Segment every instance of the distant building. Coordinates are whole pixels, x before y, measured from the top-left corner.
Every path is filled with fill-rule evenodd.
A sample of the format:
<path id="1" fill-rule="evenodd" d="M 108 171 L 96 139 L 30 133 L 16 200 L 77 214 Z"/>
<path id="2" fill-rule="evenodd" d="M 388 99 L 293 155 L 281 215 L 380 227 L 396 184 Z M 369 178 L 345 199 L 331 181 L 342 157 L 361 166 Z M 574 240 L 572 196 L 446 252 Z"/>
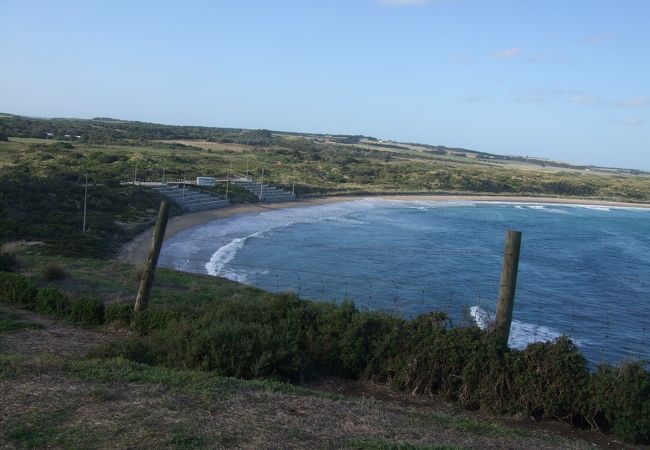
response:
<path id="1" fill-rule="evenodd" d="M 50 132 L 46 132 L 45 135 L 46 133 L 46 139 L 49 139 L 54 137 L 54 134 Z"/>

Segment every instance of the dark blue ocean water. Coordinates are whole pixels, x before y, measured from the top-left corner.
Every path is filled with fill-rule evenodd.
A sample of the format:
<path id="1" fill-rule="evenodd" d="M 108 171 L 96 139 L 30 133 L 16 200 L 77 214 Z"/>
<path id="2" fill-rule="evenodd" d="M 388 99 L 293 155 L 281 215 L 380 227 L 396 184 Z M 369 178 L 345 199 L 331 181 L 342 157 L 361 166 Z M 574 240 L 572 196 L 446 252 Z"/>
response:
<path id="1" fill-rule="evenodd" d="M 222 220 L 181 232 L 165 243 L 161 257 L 161 265 L 189 271 L 223 276 L 274 291 L 292 290 L 307 298 L 322 300 L 352 299 L 359 307 L 386 310 L 408 317 L 434 310 L 448 311 L 453 325 L 474 323 L 485 326 L 495 311 L 505 231 L 512 228 L 523 232 L 520 266 L 510 346 L 522 348 L 530 342 L 552 339 L 563 333 L 571 337 L 594 365 L 601 361 L 618 362 L 624 359 L 650 358 L 650 210 L 587 206 L 468 202 L 391 201 L 370 199 L 358 201 L 247 214 Z"/>

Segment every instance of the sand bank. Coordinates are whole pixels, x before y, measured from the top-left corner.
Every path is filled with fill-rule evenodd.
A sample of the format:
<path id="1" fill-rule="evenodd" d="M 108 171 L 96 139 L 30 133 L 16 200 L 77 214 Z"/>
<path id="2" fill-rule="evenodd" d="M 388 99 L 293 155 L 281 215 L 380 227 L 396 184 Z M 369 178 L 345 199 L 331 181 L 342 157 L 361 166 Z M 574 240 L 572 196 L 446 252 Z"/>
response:
<path id="1" fill-rule="evenodd" d="M 633 207 L 650 208 L 650 204 L 643 204 L 583 199 L 571 198 L 476 195 L 384 195 L 380 196 L 354 196 L 326 197 L 298 200 L 294 202 L 281 203 L 237 205 L 226 208 L 186 214 L 172 218 L 168 223 L 165 235 L 166 240 L 182 230 L 239 214 L 261 212 L 279 209 L 283 209 L 318 205 L 359 200 L 366 198 L 375 198 L 388 200 L 427 201 L 468 201 L 563 204 L 578 204 L 623 207 Z M 151 240 L 152 228 L 135 238 L 124 246 L 117 257 L 118 260 L 136 265 L 142 263 L 146 260 Z"/>

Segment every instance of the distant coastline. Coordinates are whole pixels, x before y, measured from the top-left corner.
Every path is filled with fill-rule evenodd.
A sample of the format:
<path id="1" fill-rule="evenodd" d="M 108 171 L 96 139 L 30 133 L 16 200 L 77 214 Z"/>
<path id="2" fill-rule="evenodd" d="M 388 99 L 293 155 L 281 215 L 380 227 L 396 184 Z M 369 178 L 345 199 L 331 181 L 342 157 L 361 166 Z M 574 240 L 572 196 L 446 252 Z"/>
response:
<path id="1" fill-rule="evenodd" d="M 226 208 L 190 213 L 170 219 L 165 234 L 165 239 L 168 239 L 181 231 L 217 220 L 227 218 L 235 215 L 275 210 L 353 201 L 369 198 L 374 198 L 386 200 L 452 202 L 460 201 L 485 202 L 530 203 L 582 205 L 639 208 L 650 208 L 650 204 L 644 203 L 636 203 L 576 198 L 511 196 L 505 195 L 461 195 L 457 194 L 443 195 L 419 195 L 409 194 L 407 195 L 376 195 L 319 197 L 315 198 L 301 199 L 294 202 L 264 204 L 266 203 L 236 205 Z M 122 247 L 116 259 L 120 261 L 135 265 L 141 264 L 146 260 L 151 238 L 152 229 L 149 229 Z"/>

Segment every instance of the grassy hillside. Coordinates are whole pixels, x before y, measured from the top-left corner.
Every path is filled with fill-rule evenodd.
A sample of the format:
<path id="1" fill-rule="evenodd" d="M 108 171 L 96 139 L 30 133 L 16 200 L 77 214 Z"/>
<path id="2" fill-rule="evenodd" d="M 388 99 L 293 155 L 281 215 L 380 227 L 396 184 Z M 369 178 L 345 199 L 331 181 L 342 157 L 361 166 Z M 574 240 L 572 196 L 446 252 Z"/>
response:
<path id="1" fill-rule="evenodd" d="M 20 304 L 0 302 L 0 391 L 3 395 L 0 443 L 19 448 L 47 447 L 104 448 L 108 446 L 158 448 L 262 447 L 271 440 L 289 448 L 497 448 L 588 448 L 577 436 L 605 446 L 622 444 L 595 433 L 578 434 L 558 426 L 564 437 L 532 425 L 528 417 L 548 417 L 578 423 L 577 410 L 588 414 L 600 428 L 620 426 L 612 429 L 629 439 L 642 440 L 646 422 L 634 416 L 624 417 L 606 399 L 626 398 L 625 407 L 643 406 L 642 381 L 604 372 L 590 383 L 581 357 L 567 344 L 539 345 L 523 352 L 493 353 L 484 334 L 476 329 L 445 330 L 436 314 L 407 322 L 387 315 L 357 311 L 352 306 L 305 302 L 286 294 L 274 295 L 217 278 L 159 270 L 149 312 L 136 317 L 128 309 L 137 288 L 137 272 L 130 266 L 90 259 L 55 259 L 24 255 L 20 257 L 24 275 L 38 286 L 35 304 L 23 296 Z M 78 316 L 67 313 L 65 305 L 88 304 L 90 298 L 101 299 L 106 306 L 100 321 L 80 326 Z M 506 423 L 485 413 L 518 411 L 521 419 Z M 56 262 L 64 276 L 47 282 L 48 268 Z M 582 397 L 575 393 L 588 392 L 589 386 L 607 388 L 597 397 Z M 502 376 L 509 377 L 510 389 L 503 384 Z M 476 372 L 476 362 L 486 369 Z M 330 375 L 346 375 L 347 381 Z"/>
<path id="2" fill-rule="evenodd" d="M 236 382 L 227 377 L 301 383 L 329 376 L 375 383 L 400 391 L 451 400 L 465 408 L 490 413 L 558 420 L 585 428 L 606 429 L 632 442 L 649 442 L 650 375 L 640 362 L 590 373 L 581 354 L 568 339 L 532 345 L 523 351 L 503 349 L 478 328 L 448 329 L 444 314 L 432 313 L 409 321 L 386 314 L 358 310 L 351 304 L 311 303 L 290 294 L 275 295 L 224 280 L 159 270 L 149 311 L 135 315 L 130 305 L 138 282 L 138 271 L 108 260 L 120 246 L 153 223 L 161 197 L 128 181 L 189 179 L 205 174 L 224 179 L 230 174 L 251 174 L 255 179 L 294 190 L 301 196 L 394 193 L 485 193 L 562 196 L 650 202 L 650 176 L 628 171 L 604 173 L 442 147 L 382 142 L 359 136 L 329 136 L 196 127 L 176 127 L 111 120 L 43 120 L 0 116 L 0 243 L 30 240 L 32 244 L 19 258 L 20 276 L 0 272 L 0 334 L 5 350 L 0 362 L 0 389 L 13 402 L 2 411 L 7 419 L 0 425 L 6 444 L 21 447 L 102 447 L 116 430 L 128 429 L 123 445 L 130 446 L 138 436 L 130 421 L 142 423 L 154 446 L 202 448 L 214 440 L 225 446 L 244 446 L 281 438 L 301 447 L 325 440 L 325 447 L 376 448 L 442 448 L 450 442 L 471 446 L 548 447 L 556 446 L 536 437 L 531 441 L 485 441 L 480 437 L 446 439 L 444 433 L 426 434 L 420 426 L 413 433 L 342 432 L 332 425 L 324 433 L 297 422 L 291 435 L 266 430 L 251 441 L 237 425 L 218 436 L 212 428 L 218 422 L 179 419 L 197 403 L 218 417 L 213 403 L 234 407 L 231 395 L 259 413 L 260 402 L 286 402 L 288 409 L 299 408 L 295 402 L 276 397 L 274 389 L 291 389 L 280 383 L 259 395 L 255 384 Z M 89 413 L 96 421 L 97 440 L 83 441 L 79 425 Z M 142 398 L 162 409 L 151 424 L 132 398 Z M 135 415 L 127 414 L 105 426 L 98 424 L 102 415 L 135 408 Z M 86 175 L 88 180 L 87 231 L 81 232 Z M 454 418 L 433 419 L 442 428 L 462 428 Z M 0 257 L 0 271 L 17 267 L 12 257 Z M 30 347 L 65 356 L 58 358 L 36 357 Z M 402 410 L 385 427 L 406 423 Z M 336 411 L 337 406 L 318 403 L 312 410 Z M 33 396 L 29 393 L 41 383 L 48 387 Z M 237 193 L 233 200 L 249 202 L 250 198 Z M 30 342 L 29 336 L 47 337 L 44 342 Z M 270 421 L 268 427 L 280 427 L 282 421 Z M 91 359 L 78 359 L 90 350 Z M 33 376 L 45 372 L 47 380 Z M 51 140 L 39 137 L 52 132 Z M 163 434 L 155 428 L 162 421 Z"/>
<path id="3" fill-rule="evenodd" d="M 230 174 L 245 175 L 295 191 L 299 196 L 395 193 L 476 193 L 594 198 L 640 202 L 650 202 L 650 176 L 625 171 L 598 173 L 581 168 L 542 163 L 526 158 L 501 157 L 467 150 L 425 145 L 388 143 L 358 136 L 301 135 L 260 130 L 239 130 L 197 127 L 179 127 L 110 120 L 33 119 L 5 116 L 0 118 L 0 133 L 10 136 L 7 141 L 0 141 L 0 209 L 3 213 L 0 228 L 0 241 L 24 238 L 45 241 L 52 251 L 79 255 L 88 251 L 97 256 L 110 256 L 121 244 L 152 223 L 160 198 L 151 192 L 123 183 L 134 180 L 181 180 L 203 175 L 226 179 Z M 89 232 L 81 233 L 85 176 L 89 178 L 88 216 Z M 254 201 L 253 197 L 231 187 L 232 201 Z M 46 132 L 62 139 L 41 139 Z M 225 186 L 221 183 L 216 190 L 225 193 Z"/>

